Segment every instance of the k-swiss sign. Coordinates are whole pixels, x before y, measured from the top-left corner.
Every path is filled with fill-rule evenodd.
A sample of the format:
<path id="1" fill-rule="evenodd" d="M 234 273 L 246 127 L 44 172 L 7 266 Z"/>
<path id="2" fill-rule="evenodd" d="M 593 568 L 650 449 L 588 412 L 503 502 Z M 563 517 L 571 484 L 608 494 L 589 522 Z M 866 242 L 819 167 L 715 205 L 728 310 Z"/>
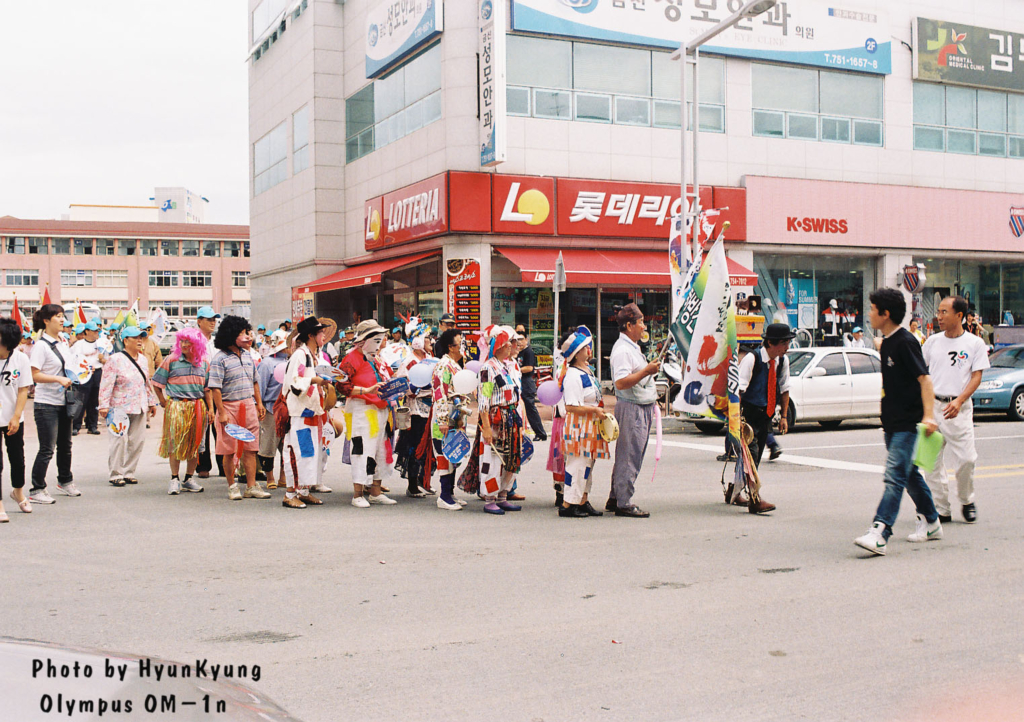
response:
<path id="1" fill-rule="evenodd" d="M 793 232 L 839 234 L 848 234 L 849 226 L 847 219 L 825 218 L 819 218 L 787 216 L 787 232 Z"/>
<path id="2" fill-rule="evenodd" d="M 375 221 L 374 212 L 378 207 L 376 198 L 366 202 L 365 235 L 365 250 L 374 250 L 388 246 L 407 243 L 446 233 L 448 229 L 447 173 L 442 173 L 428 179 L 384 195 L 380 202 L 380 219 Z"/>

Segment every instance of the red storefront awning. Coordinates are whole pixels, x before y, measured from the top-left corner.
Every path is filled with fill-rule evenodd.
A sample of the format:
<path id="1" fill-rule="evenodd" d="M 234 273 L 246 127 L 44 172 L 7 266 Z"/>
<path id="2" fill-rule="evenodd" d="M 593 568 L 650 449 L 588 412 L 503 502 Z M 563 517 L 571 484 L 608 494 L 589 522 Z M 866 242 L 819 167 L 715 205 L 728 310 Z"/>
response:
<path id="1" fill-rule="evenodd" d="M 381 282 L 381 277 L 383 273 L 412 264 L 438 254 L 437 250 L 429 252 L 393 258 L 350 267 L 320 279 L 307 285 L 296 287 L 299 293 L 318 293 L 328 291 L 362 286 Z"/>
<path id="2" fill-rule="evenodd" d="M 561 249 L 568 283 L 658 287 L 671 285 L 667 251 L 639 251 L 576 249 Z M 522 281 L 547 283 L 553 280 L 555 264 L 560 248 L 497 247 L 498 252 L 519 267 Z M 731 284 L 738 286 L 754 286 L 758 275 L 729 258 L 728 263 Z"/>

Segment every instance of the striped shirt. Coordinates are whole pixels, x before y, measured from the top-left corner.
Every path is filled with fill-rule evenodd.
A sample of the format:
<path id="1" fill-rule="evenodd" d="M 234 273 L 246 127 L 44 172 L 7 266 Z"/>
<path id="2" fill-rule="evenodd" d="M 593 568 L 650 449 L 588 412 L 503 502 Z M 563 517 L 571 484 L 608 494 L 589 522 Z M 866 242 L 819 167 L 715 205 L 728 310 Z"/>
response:
<path id="1" fill-rule="evenodd" d="M 210 389 L 220 389 L 222 401 L 238 401 L 253 398 L 256 371 L 254 361 L 248 353 L 237 355 L 231 352 L 219 351 L 214 357 L 210 366 L 207 384 Z"/>
<path id="2" fill-rule="evenodd" d="M 200 399 L 204 397 L 204 391 L 209 375 L 209 364 L 205 361 L 197 366 L 188 361 L 183 357 L 172 361 L 169 356 L 162 363 L 152 378 L 152 385 L 162 388 L 169 399 Z"/>

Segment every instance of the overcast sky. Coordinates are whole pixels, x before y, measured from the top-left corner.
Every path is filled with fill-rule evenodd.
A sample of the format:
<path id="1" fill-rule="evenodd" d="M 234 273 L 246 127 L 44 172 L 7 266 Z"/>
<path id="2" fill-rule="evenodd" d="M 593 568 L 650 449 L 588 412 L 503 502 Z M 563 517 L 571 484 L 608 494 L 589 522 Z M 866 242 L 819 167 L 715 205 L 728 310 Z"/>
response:
<path id="1" fill-rule="evenodd" d="M 69 203 L 147 205 L 155 186 L 184 186 L 209 199 L 205 222 L 248 224 L 247 4 L 245 0 L 34 0 L 4 3 L 0 34 L 0 216 L 53 219 L 68 211 Z"/>

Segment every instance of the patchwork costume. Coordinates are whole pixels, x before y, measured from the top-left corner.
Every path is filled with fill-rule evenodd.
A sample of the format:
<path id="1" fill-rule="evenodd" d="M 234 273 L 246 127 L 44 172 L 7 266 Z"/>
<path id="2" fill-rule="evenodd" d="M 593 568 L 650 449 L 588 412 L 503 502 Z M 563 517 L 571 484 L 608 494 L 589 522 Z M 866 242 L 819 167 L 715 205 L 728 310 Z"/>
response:
<path id="1" fill-rule="evenodd" d="M 348 376 L 341 386 L 342 393 L 347 397 L 345 408 L 346 439 L 350 442 L 350 454 L 353 484 L 372 485 L 374 481 L 388 479 L 393 471 L 393 460 L 390 443 L 391 407 L 377 393 L 353 395 L 354 387 L 368 388 L 391 379 L 390 368 L 384 363 L 367 359 L 360 348 L 355 348 L 346 355 L 339 368 Z"/>
<path id="2" fill-rule="evenodd" d="M 564 458 L 564 501 L 570 504 L 582 504 L 584 495 L 589 493 L 592 483 L 594 466 L 597 459 L 610 458 L 608 443 L 600 434 L 600 418 L 595 414 L 583 414 L 567 411 L 564 423 L 562 439 Z M 566 371 L 562 382 L 563 400 L 566 407 L 577 406 L 603 407 L 602 397 L 597 379 L 586 370 L 571 365 Z"/>
<path id="3" fill-rule="evenodd" d="M 481 439 L 479 470 L 480 493 L 486 500 L 494 501 L 500 493 L 503 497 L 512 487 L 515 475 L 520 471 L 522 458 L 523 423 L 518 411 L 521 394 L 520 379 L 510 366 L 490 356 L 479 371 L 478 406 L 480 415 L 487 414 L 492 434 L 492 443 L 488 444 Z"/>
<path id="4" fill-rule="evenodd" d="M 316 360 L 307 345 L 296 349 L 287 362 L 283 385 L 289 417 L 289 429 L 284 438 L 284 476 L 289 496 L 293 496 L 298 491 L 300 497 L 309 496 L 309 488 L 320 485 L 326 456 L 323 440 L 324 425 L 329 422 L 324 407 L 324 392 L 320 385 L 314 384 Z"/>

